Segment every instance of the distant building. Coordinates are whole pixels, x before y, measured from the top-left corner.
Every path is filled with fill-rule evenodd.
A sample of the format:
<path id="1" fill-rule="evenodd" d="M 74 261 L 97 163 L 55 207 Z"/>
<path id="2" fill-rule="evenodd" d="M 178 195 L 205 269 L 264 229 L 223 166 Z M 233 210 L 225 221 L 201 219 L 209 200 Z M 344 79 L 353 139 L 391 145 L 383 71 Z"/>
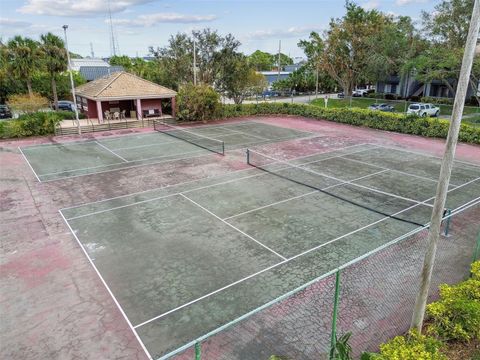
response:
<path id="1" fill-rule="evenodd" d="M 277 71 L 260 71 L 259 73 L 263 75 L 266 79 L 268 83 L 269 87 L 270 86 L 275 82 L 278 80 L 283 80 L 288 78 L 288 76 L 293 72 L 291 71 L 280 71 L 280 73 Z"/>
<path id="2" fill-rule="evenodd" d="M 71 59 L 72 66 L 72 70 L 79 72 L 82 77 L 88 82 L 123 70 L 123 66 L 112 66 L 107 62 L 102 59 L 96 58 L 85 58 L 81 59 Z"/>

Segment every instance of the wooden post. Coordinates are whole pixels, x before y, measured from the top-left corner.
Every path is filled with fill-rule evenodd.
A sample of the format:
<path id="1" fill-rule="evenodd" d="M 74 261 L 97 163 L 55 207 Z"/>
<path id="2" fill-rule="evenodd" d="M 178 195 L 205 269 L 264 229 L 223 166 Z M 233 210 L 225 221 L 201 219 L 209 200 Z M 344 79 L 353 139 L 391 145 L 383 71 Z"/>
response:
<path id="1" fill-rule="evenodd" d="M 143 116 L 142 112 L 141 99 L 137 98 L 139 99 L 136 99 L 137 109 L 137 118 L 138 120 L 142 120 Z"/>
<path id="2" fill-rule="evenodd" d="M 97 115 L 99 123 L 103 123 L 103 121 L 104 121 L 102 108 L 101 101 L 96 101 L 97 113 Z"/>
<path id="3" fill-rule="evenodd" d="M 175 113 L 176 101 L 175 97 L 172 97 L 171 100 L 172 116 L 175 120 Z"/>
<path id="4" fill-rule="evenodd" d="M 421 332 L 423 323 L 426 305 L 438 242 L 440 234 L 442 217 L 445 205 L 447 192 L 449 184 L 462 116 L 474 56 L 477 39 L 480 28 L 480 0 L 475 0 L 463 57 L 461 70 L 451 118 L 450 126 L 447 138 L 445 152 L 443 157 L 433 210 L 430 223 L 430 228 L 428 236 L 428 247 L 426 251 L 421 277 L 421 282 L 414 309 L 411 326 Z"/>

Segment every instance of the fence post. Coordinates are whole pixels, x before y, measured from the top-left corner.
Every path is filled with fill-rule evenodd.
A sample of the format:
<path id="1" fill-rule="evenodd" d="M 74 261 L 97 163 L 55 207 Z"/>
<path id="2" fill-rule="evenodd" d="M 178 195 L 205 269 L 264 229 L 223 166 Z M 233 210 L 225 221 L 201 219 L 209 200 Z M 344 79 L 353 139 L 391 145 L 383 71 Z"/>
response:
<path id="1" fill-rule="evenodd" d="M 446 211 L 446 215 L 445 216 L 447 217 L 445 226 L 444 235 L 444 236 L 448 236 L 449 235 L 449 231 L 451 218 L 451 209 L 447 209 Z"/>
<path id="2" fill-rule="evenodd" d="M 336 344 L 337 334 L 337 323 L 338 307 L 340 291 L 340 270 L 337 270 L 335 278 L 335 288 L 334 303 L 332 319 L 331 343 L 330 360 L 332 360 L 333 356 L 335 355 L 335 351 L 334 349 Z"/>
<path id="3" fill-rule="evenodd" d="M 195 360 L 201 360 L 201 342 L 196 342 L 195 345 Z"/>
<path id="4" fill-rule="evenodd" d="M 472 262 L 479 260 L 480 254 L 480 231 L 477 237 L 476 245 L 474 251 L 473 260 Z"/>

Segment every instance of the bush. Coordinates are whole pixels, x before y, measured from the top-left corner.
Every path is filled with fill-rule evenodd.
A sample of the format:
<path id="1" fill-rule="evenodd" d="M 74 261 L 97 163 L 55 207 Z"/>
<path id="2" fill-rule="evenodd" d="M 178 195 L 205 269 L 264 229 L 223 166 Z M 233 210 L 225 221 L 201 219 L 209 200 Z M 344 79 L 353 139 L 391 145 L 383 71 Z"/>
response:
<path id="1" fill-rule="evenodd" d="M 39 135 L 46 135 L 53 134 L 56 126 L 63 118 L 61 113 L 53 112 L 37 112 L 35 113 L 25 114 L 16 119 L 1 122 L 0 131 L 0 138 L 8 138 L 23 137 Z"/>
<path id="2" fill-rule="evenodd" d="M 364 353 L 361 358 L 361 360 L 447 360 L 447 357 L 440 351 L 444 344 L 434 338 L 419 334 L 412 329 L 407 336 L 398 336 L 386 343 L 380 346 L 380 351 L 378 354 L 372 353 Z"/>
<path id="3" fill-rule="evenodd" d="M 299 116 L 327 120 L 342 123 L 402 133 L 432 137 L 446 138 L 450 124 L 448 120 L 444 120 L 435 118 L 423 118 L 412 115 L 407 115 L 395 113 L 390 113 L 354 108 L 325 108 L 318 106 L 304 104 L 288 103 L 260 103 L 258 104 L 230 105 L 224 105 L 222 108 L 222 116 L 226 118 L 231 117 L 276 114 L 294 115 Z M 460 129 L 459 140 L 465 142 L 480 144 L 480 129 L 467 124 L 462 124 Z"/>
<path id="4" fill-rule="evenodd" d="M 218 93 L 210 86 L 204 84 L 198 85 L 188 84 L 180 87 L 177 97 L 177 117 L 181 120 L 191 121 L 200 120 L 204 122 L 217 116 L 219 110 L 221 106 L 219 100 L 220 98 Z"/>
<path id="5" fill-rule="evenodd" d="M 448 341 L 452 340 L 469 341 L 475 338 L 480 340 L 480 260 L 472 265 L 472 277 L 464 282 L 453 286 L 445 285 L 440 285 L 440 300 L 432 303 L 427 306 L 427 311 L 428 319 L 432 322 L 428 328 L 429 333 L 439 337 L 444 340 Z"/>
<path id="6" fill-rule="evenodd" d="M 31 96 L 28 94 L 19 94 L 11 95 L 6 103 L 14 110 L 21 113 L 32 113 L 37 112 L 43 109 L 48 108 L 49 102 L 47 98 L 45 98 L 38 94 L 33 93 Z"/>
<path id="7" fill-rule="evenodd" d="M 452 98 L 431 97 L 422 97 L 421 100 L 421 102 L 427 103 L 442 104 L 449 105 L 453 105 L 454 99 Z"/>

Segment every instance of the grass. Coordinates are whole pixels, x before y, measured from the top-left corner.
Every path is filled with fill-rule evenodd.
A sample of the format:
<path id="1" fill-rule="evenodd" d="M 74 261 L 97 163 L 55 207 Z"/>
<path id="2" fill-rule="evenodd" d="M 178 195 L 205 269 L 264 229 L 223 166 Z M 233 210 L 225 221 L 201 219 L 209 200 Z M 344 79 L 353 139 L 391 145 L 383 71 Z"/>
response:
<path id="1" fill-rule="evenodd" d="M 354 98 L 350 99 L 328 99 L 328 108 L 338 108 L 353 107 L 366 109 L 371 105 L 377 103 L 387 103 L 391 105 L 395 108 L 395 112 L 405 112 L 409 104 L 414 102 L 410 102 L 401 100 L 387 100 L 383 99 L 361 98 Z M 453 106 L 451 105 L 438 105 L 440 108 L 440 115 L 451 115 Z M 464 115 L 469 114 L 473 114 L 478 113 L 480 117 L 480 107 L 466 106 L 463 113 Z M 313 105 L 324 107 L 324 99 L 316 99 L 311 102 L 312 106 Z M 480 126 L 480 124 L 475 124 L 475 126 Z"/>

